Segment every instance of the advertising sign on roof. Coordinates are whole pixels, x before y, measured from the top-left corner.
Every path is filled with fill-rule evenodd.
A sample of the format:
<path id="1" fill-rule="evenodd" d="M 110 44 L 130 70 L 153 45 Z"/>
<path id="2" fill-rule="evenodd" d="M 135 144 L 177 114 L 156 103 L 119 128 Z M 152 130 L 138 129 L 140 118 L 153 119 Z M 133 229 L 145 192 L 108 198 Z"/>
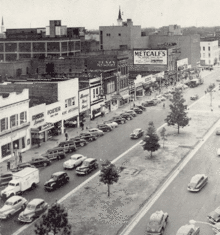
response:
<path id="1" fill-rule="evenodd" d="M 112 57 L 108 58 L 110 57 L 105 57 L 101 58 L 101 57 L 99 58 L 88 58 L 87 61 L 87 68 L 90 70 L 107 70 L 116 68 L 117 65 L 116 60 L 116 59 Z"/>
<path id="2" fill-rule="evenodd" d="M 145 64 L 156 64 L 167 65 L 167 50 L 135 50 L 133 51 L 134 65 Z"/>

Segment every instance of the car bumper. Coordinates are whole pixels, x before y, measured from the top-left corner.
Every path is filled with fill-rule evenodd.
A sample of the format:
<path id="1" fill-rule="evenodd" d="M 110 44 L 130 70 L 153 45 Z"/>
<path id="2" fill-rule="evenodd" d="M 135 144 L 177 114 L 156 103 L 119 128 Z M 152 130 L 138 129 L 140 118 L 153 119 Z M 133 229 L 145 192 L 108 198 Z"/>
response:
<path id="1" fill-rule="evenodd" d="M 187 187 L 187 190 L 193 192 L 197 192 L 201 190 L 199 189 L 194 189 Z"/>
<path id="2" fill-rule="evenodd" d="M 76 171 L 76 174 L 79 175 L 86 175 L 87 173 L 83 171 Z"/>
<path id="3" fill-rule="evenodd" d="M 137 136 L 130 136 L 131 139 L 137 139 L 139 137 Z"/>
<path id="4" fill-rule="evenodd" d="M 31 223 L 33 220 L 32 216 L 31 218 L 18 217 L 18 219 L 20 222 L 27 223 Z"/>
<path id="5" fill-rule="evenodd" d="M 66 169 L 73 169 L 73 166 L 67 165 L 62 166 Z"/>
<path id="6" fill-rule="evenodd" d="M 7 215 L 1 214 L 0 215 L 0 219 L 6 219 L 7 217 Z"/>
<path id="7" fill-rule="evenodd" d="M 214 224 L 216 224 L 216 221 L 213 219 L 209 217 L 207 217 L 209 222 L 209 223 Z"/>

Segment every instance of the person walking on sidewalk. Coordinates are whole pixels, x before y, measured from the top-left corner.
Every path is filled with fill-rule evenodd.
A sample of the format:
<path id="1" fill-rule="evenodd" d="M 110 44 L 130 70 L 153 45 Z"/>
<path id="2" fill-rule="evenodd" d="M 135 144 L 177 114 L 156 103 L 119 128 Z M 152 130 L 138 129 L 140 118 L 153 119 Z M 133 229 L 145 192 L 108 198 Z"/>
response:
<path id="1" fill-rule="evenodd" d="M 80 130 L 84 130 L 84 124 L 85 123 L 81 122 L 81 127 L 82 129 Z"/>
<path id="2" fill-rule="evenodd" d="M 163 103 L 163 108 L 165 108 L 165 103 Z"/>
<path id="3" fill-rule="evenodd" d="M 68 141 L 68 133 L 67 132 L 65 133 L 66 141 Z"/>
<path id="4" fill-rule="evenodd" d="M 22 156 L 20 152 L 19 155 L 19 163 L 22 163 Z"/>
<path id="5" fill-rule="evenodd" d="M 8 160 L 7 163 L 7 170 L 10 171 L 10 160 Z"/>

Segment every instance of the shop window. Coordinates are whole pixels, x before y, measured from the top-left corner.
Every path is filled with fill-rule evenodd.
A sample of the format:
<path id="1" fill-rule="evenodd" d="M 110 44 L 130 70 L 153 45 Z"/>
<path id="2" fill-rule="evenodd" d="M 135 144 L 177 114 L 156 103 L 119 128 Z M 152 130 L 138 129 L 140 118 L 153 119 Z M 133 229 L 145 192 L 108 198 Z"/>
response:
<path id="1" fill-rule="evenodd" d="M 98 88 L 96 88 L 96 96 L 98 96 L 98 92 L 99 94 L 98 89 Z"/>
<path id="2" fill-rule="evenodd" d="M 95 98 L 95 89 L 93 89 L 93 98 Z"/>
<path id="3" fill-rule="evenodd" d="M 18 125 L 18 114 L 14 114 L 16 115 L 12 115 L 10 118 L 10 128 L 11 128 Z"/>
<path id="4" fill-rule="evenodd" d="M 26 138 L 22 137 L 22 149 L 25 148 L 25 139 Z"/>
<path id="5" fill-rule="evenodd" d="M 210 51 L 210 47 L 208 47 L 209 52 Z"/>
<path id="6" fill-rule="evenodd" d="M 203 47 L 204 52 L 205 51 L 205 47 Z"/>
<path id="7" fill-rule="evenodd" d="M 27 112 L 25 111 L 21 113 L 20 114 L 20 124 L 26 123 L 27 121 Z"/>
<path id="8" fill-rule="evenodd" d="M 1 132 L 8 129 L 8 118 L 4 118 L 0 120 L 1 126 L 0 127 L 1 129 L 0 130 Z"/>
<path id="9" fill-rule="evenodd" d="M 2 158 L 6 157 L 11 154 L 11 152 L 10 148 L 11 144 L 10 143 L 5 145 L 4 144 L 1 148 L 2 156 Z"/>
<path id="10" fill-rule="evenodd" d="M 65 108 L 72 106 L 76 105 L 75 104 L 75 97 L 71 97 L 73 98 L 66 99 L 65 102 Z"/>

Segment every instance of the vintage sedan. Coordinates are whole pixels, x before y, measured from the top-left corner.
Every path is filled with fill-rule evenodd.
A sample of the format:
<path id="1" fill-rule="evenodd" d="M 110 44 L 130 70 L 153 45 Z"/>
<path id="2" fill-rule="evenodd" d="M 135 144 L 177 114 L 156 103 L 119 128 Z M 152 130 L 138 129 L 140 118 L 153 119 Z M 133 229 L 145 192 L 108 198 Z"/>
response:
<path id="1" fill-rule="evenodd" d="M 126 119 L 124 118 L 118 117 L 114 117 L 110 120 L 108 121 L 113 121 L 119 124 L 123 124 L 126 123 Z"/>
<path id="2" fill-rule="evenodd" d="M 161 101 L 166 101 L 166 98 L 164 96 L 160 95 L 159 95 L 158 94 L 157 99 Z"/>
<path id="3" fill-rule="evenodd" d="M 162 235 L 166 227 L 168 220 L 169 215 L 161 210 L 162 211 L 157 211 L 151 215 L 151 216 L 146 229 L 146 233 L 147 235 L 160 234 Z"/>
<path id="4" fill-rule="evenodd" d="M 25 223 L 30 223 L 44 213 L 48 208 L 48 203 L 46 203 L 43 199 L 35 198 L 37 199 L 32 199 L 27 205 L 26 209 L 19 214 L 18 220 Z"/>
<path id="5" fill-rule="evenodd" d="M 195 226 L 196 225 L 190 224 L 186 224 L 188 225 L 181 226 L 178 230 L 176 234 L 177 235 L 199 235 L 200 233 L 200 228 Z"/>
<path id="6" fill-rule="evenodd" d="M 189 190 L 187 191 L 196 192 L 200 191 L 207 183 L 208 181 L 208 176 L 207 176 L 204 174 L 198 174 L 194 176 L 191 179 L 190 184 L 189 182 L 187 189 Z"/>
<path id="7" fill-rule="evenodd" d="M 136 107 L 134 107 L 130 109 L 132 110 L 137 114 L 142 114 L 143 112 L 143 110 Z"/>
<path id="8" fill-rule="evenodd" d="M 220 222 L 220 206 L 218 207 L 213 211 L 209 213 L 207 217 L 210 223 L 215 224 L 218 222 Z"/>
<path id="9" fill-rule="evenodd" d="M 93 158 L 89 158 L 85 159 L 80 167 L 77 167 L 76 172 L 76 174 L 81 175 L 85 175 L 97 169 L 98 167 L 97 159 Z"/>
<path id="10" fill-rule="evenodd" d="M 66 172 L 61 171 L 59 172 L 53 173 L 51 177 L 48 181 L 46 181 L 44 185 L 44 189 L 47 191 L 51 191 L 56 189 L 69 182 L 69 177 Z"/>
<path id="11" fill-rule="evenodd" d="M 12 167 L 11 172 L 15 173 L 13 172 L 18 172 L 22 170 L 27 167 L 36 168 L 35 166 L 28 163 L 20 163 L 22 164 L 17 164 L 19 165 L 15 168 L 13 168 Z"/>
<path id="12" fill-rule="evenodd" d="M 113 121 L 104 121 L 104 125 L 105 124 L 111 127 L 112 128 L 117 128 L 118 127 L 118 123 Z"/>
<path id="13" fill-rule="evenodd" d="M 97 125 L 97 128 L 104 132 L 107 132 L 112 131 L 112 128 L 105 124 L 101 124 Z"/>
<path id="14" fill-rule="evenodd" d="M 120 117 L 127 119 L 125 120 L 132 120 L 133 118 L 133 116 L 131 114 L 127 113 L 122 113 L 121 112 Z"/>
<path id="15" fill-rule="evenodd" d="M 33 157 L 31 161 L 29 162 L 28 163 L 35 166 L 36 167 L 45 167 L 50 165 L 51 163 L 51 162 L 48 158 L 41 156 L 37 156 L 39 157 Z"/>
<path id="16" fill-rule="evenodd" d="M 80 154 L 75 154 L 71 156 L 69 160 L 65 161 L 63 164 L 64 169 L 72 169 L 82 164 L 82 163 L 87 157 L 84 156 Z"/>
<path id="17" fill-rule="evenodd" d="M 143 137 L 144 132 L 141 128 L 137 128 L 130 134 L 130 138 L 133 139 L 137 139 L 141 137 L 142 135 Z"/>
<path id="18" fill-rule="evenodd" d="M 128 110 L 124 112 L 127 113 L 133 116 L 134 117 L 138 116 L 137 115 L 135 111 L 131 110 Z"/>
<path id="19" fill-rule="evenodd" d="M 136 107 L 144 111 L 146 111 L 146 107 L 145 107 L 141 105 L 136 105 Z"/>
<path id="20" fill-rule="evenodd" d="M 192 100 L 196 100 L 200 97 L 198 95 L 194 95 L 189 98 Z"/>
<path id="21" fill-rule="evenodd" d="M 87 130 L 91 133 L 92 133 L 98 137 L 105 135 L 103 134 L 105 133 L 101 130 L 97 128 L 91 128 Z"/>
<path id="22" fill-rule="evenodd" d="M 156 102 L 152 100 L 153 101 L 146 101 L 141 104 L 145 107 L 156 106 L 157 104 L 157 102 Z"/>
<path id="23" fill-rule="evenodd" d="M 80 133 L 80 137 L 86 140 L 87 141 L 95 141 L 97 138 L 95 134 L 88 132 L 87 133 L 83 132 L 84 133 Z"/>
<path id="24" fill-rule="evenodd" d="M 0 219 L 7 219 L 17 212 L 21 210 L 24 210 L 28 202 L 26 199 L 20 196 L 12 196 L 5 202 L 3 207 L 0 210 Z"/>
<path id="25" fill-rule="evenodd" d="M 82 147 L 88 144 L 88 143 L 84 138 L 83 140 L 82 136 L 75 136 L 77 137 L 70 138 L 69 142 L 70 141 L 73 141 L 75 143 L 76 147 Z"/>

